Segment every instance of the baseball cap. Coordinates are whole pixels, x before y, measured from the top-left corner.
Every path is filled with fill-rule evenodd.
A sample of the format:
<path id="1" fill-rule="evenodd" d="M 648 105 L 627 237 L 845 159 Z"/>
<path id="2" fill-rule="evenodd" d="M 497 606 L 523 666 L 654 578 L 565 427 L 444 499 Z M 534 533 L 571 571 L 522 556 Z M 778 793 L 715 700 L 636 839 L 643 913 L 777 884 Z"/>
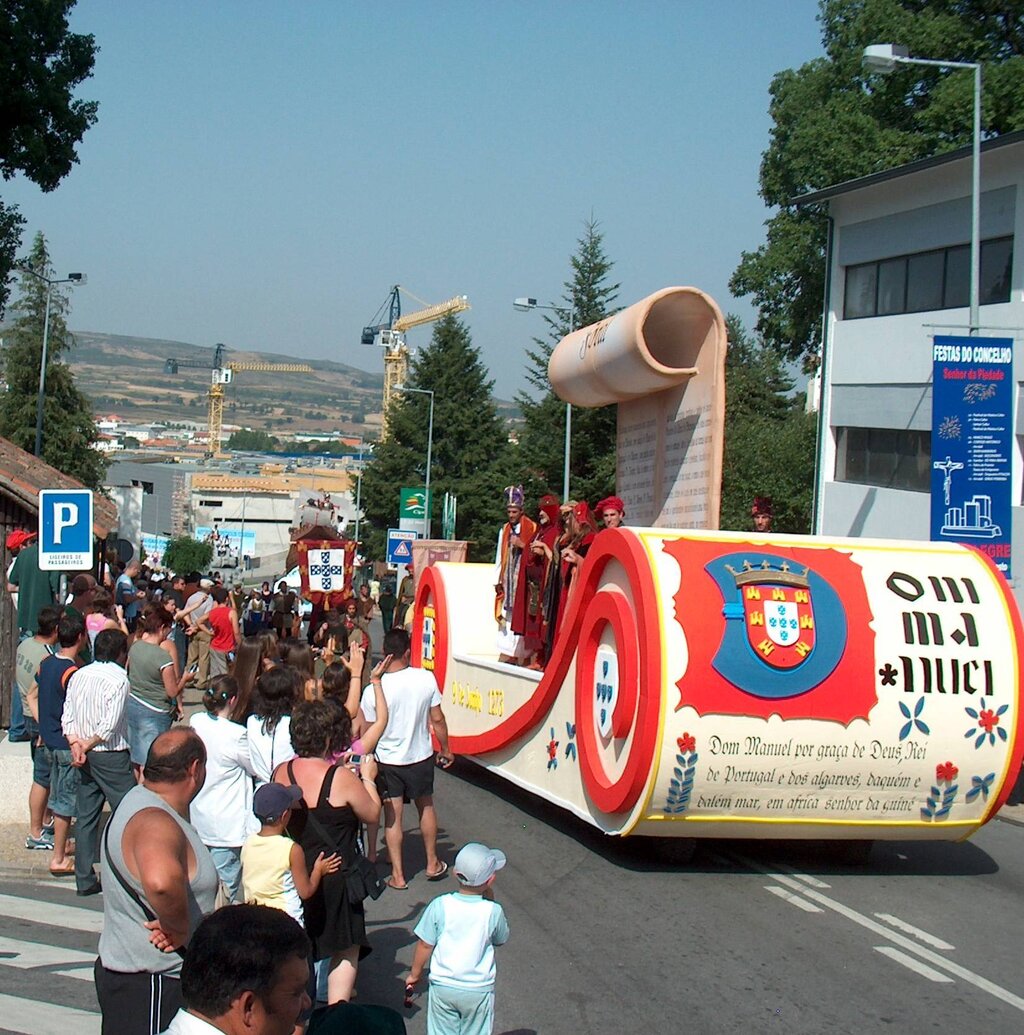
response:
<path id="1" fill-rule="evenodd" d="M 490 848 L 480 843 L 468 843 L 457 854 L 454 864 L 454 872 L 458 881 L 466 886 L 477 887 L 486 883 L 495 873 L 506 865 L 507 860 L 505 854 L 499 850 Z"/>
<path id="2" fill-rule="evenodd" d="M 204 590 L 209 590 L 214 588 L 214 583 L 212 579 L 207 578 L 203 578 L 199 580 L 199 587 Z"/>
<path id="3" fill-rule="evenodd" d="M 269 822 L 280 818 L 284 812 L 293 807 L 302 797 L 302 789 L 295 785 L 287 786 L 276 783 L 269 783 L 261 786 L 256 791 L 253 798 L 253 811 L 256 817 L 263 822 Z"/>
<path id="4" fill-rule="evenodd" d="M 23 547 L 27 543 L 36 537 L 37 533 L 18 529 L 9 533 L 6 539 L 6 546 L 8 550 L 11 550 Z"/>

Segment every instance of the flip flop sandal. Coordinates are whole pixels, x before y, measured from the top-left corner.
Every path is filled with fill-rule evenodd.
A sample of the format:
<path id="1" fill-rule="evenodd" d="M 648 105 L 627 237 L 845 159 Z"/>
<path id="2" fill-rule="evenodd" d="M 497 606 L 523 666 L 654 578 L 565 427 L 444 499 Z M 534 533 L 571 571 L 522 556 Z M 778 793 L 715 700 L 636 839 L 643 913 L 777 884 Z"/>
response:
<path id="1" fill-rule="evenodd" d="M 408 884 L 401 884 L 394 883 L 393 879 L 390 876 L 385 879 L 386 886 L 394 890 L 401 891 L 408 890 Z"/>
<path id="2" fill-rule="evenodd" d="M 61 867 L 49 866 L 49 872 L 52 877 L 59 878 L 75 876 L 75 869 L 74 860 L 66 860 L 66 865 Z"/>
<path id="3" fill-rule="evenodd" d="M 441 880 L 446 877 L 449 868 L 447 862 L 442 862 L 442 866 L 440 870 L 433 874 L 426 874 L 427 880 L 432 882 Z"/>

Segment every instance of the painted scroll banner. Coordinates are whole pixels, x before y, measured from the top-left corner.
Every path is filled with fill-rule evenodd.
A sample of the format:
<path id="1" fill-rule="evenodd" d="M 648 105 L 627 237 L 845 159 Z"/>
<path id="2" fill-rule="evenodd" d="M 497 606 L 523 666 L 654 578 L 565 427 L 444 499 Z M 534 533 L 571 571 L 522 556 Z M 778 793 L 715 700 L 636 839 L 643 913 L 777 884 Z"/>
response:
<path id="1" fill-rule="evenodd" d="M 972 545 L 986 554 L 1008 579 L 1011 575 L 1011 513 L 1013 426 L 1013 339 L 948 336 L 935 336 L 933 343 L 933 400 L 931 466 L 931 539 Z"/>
<path id="2" fill-rule="evenodd" d="M 718 528 L 724 424 L 724 365 L 726 334 L 723 316 L 711 297 L 692 287 L 671 287 L 660 290 L 607 319 L 571 333 L 558 344 L 549 361 L 549 378 L 557 396 L 574 406 L 592 407 L 618 403 L 617 452 L 617 492 L 625 500 L 630 522 L 643 526 L 711 529 Z"/>

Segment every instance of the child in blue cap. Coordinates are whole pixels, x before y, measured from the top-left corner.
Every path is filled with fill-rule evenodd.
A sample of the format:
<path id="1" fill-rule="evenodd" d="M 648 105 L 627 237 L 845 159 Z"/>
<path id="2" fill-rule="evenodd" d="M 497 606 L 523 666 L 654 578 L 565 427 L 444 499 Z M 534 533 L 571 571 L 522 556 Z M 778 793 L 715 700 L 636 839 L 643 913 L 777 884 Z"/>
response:
<path id="1" fill-rule="evenodd" d="M 429 993 L 427 1013 L 427 1035 L 492 1035 L 494 1024 L 494 994 L 496 970 L 493 948 L 508 941 L 509 927 L 501 906 L 494 901 L 492 887 L 496 873 L 506 865 L 506 855 L 479 843 L 468 843 L 456 856 L 453 868 L 460 889 L 436 898 L 428 905 L 414 931 L 419 939 L 406 985 L 407 1002 L 413 994 L 429 961 Z"/>

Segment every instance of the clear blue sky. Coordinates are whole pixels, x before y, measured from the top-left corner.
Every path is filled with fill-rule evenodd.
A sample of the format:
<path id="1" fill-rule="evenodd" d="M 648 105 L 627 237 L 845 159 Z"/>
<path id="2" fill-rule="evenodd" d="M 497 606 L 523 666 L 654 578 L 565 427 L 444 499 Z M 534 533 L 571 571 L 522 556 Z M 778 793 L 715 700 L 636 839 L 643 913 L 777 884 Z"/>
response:
<path id="1" fill-rule="evenodd" d="M 752 325 L 750 302 L 732 300 L 726 285 L 742 251 L 761 244 L 767 211 L 757 193 L 758 167 L 769 135 L 768 86 L 774 73 L 820 56 L 816 0 L 676 0 L 672 2 L 356 2 L 240 0 L 80 0 L 73 17 L 74 31 L 94 33 L 100 48 L 94 73 L 79 92 L 99 102 L 99 120 L 79 149 L 80 164 L 50 195 L 19 179 L 0 186 L 0 195 L 20 206 L 28 222 L 24 251 L 36 230 L 46 233 L 57 273 L 84 271 L 89 285 L 75 290 L 72 328 L 333 359 L 379 372 L 380 350 L 359 345 L 359 335 L 395 282 L 431 302 L 466 293 L 474 307 L 464 317 L 503 398 L 523 387 L 524 350 L 543 329 L 542 315 L 512 310 L 515 295 L 557 301 L 582 227 L 592 214 L 599 221 L 624 305 L 666 285 L 695 285 Z M 429 341 L 429 327 L 410 332 L 413 347 Z"/>

